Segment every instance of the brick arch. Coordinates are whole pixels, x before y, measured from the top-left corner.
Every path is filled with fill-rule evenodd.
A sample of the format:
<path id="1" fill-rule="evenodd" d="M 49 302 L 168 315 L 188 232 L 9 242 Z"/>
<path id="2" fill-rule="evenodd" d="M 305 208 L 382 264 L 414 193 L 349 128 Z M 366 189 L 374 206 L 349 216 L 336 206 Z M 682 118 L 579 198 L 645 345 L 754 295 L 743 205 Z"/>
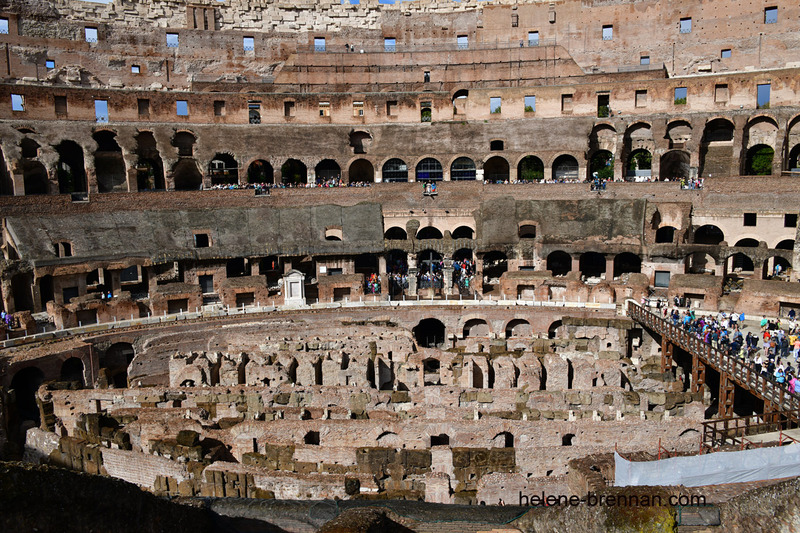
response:
<path id="1" fill-rule="evenodd" d="M 476 170 L 478 167 L 477 163 L 480 161 L 470 154 L 460 153 L 450 157 L 447 161 L 446 164 L 441 160 L 443 168 L 451 168 L 453 163 L 458 159 L 463 157 L 471 159 L 476 166 Z"/>
<path id="2" fill-rule="evenodd" d="M 544 158 L 540 155 L 534 152 L 525 152 L 517 156 L 514 160 L 513 165 L 518 168 L 521 161 L 527 157 L 532 156 L 537 158 L 542 161 L 544 166 L 548 166 Z"/>
<path id="3" fill-rule="evenodd" d="M 778 121 L 775 117 L 769 114 L 765 113 L 758 113 L 749 117 L 748 117 L 747 121 L 744 127 L 747 128 L 760 119 L 765 119 L 773 124 L 777 130 L 780 128 Z"/>
<path id="4" fill-rule="evenodd" d="M 481 315 L 477 313 L 471 313 L 461 317 L 458 322 L 458 327 L 457 325 L 456 331 L 460 333 L 463 332 L 465 326 L 469 321 L 476 320 L 481 320 L 487 324 L 489 331 L 490 335 L 495 332 L 492 326 L 492 321 Z"/>

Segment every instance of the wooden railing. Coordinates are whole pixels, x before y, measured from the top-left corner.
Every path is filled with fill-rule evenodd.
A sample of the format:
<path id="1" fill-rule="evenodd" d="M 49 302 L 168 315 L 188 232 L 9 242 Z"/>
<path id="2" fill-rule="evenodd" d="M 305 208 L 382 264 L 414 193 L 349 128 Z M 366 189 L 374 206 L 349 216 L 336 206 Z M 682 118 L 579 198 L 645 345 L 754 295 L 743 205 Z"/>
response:
<path id="1" fill-rule="evenodd" d="M 749 391 L 771 407 L 768 411 L 779 412 L 796 420 L 800 409 L 800 398 L 789 391 L 785 385 L 768 379 L 756 372 L 752 365 L 735 357 L 730 356 L 713 347 L 694 334 L 688 332 L 655 314 L 648 311 L 633 301 L 629 301 L 627 307 L 628 316 L 637 322 L 693 355 L 697 356 L 702 363 L 728 376 L 737 385 Z"/>
<path id="2" fill-rule="evenodd" d="M 767 416 L 760 414 L 741 417 L 712 420 L 703 423 L 702 447 L 706 450 L 712 450 L 725 445 L 733 445 L 742 448 L 756 446 L 748 437 L 770 433 L 777 433 L 775 440 L 780 444 L 787 440 L 796 441 L 793 437 L 784 434 L 783 432 L 800 426 L 800 412 L 794 411 L 792 412 L 775 413 Z"/>

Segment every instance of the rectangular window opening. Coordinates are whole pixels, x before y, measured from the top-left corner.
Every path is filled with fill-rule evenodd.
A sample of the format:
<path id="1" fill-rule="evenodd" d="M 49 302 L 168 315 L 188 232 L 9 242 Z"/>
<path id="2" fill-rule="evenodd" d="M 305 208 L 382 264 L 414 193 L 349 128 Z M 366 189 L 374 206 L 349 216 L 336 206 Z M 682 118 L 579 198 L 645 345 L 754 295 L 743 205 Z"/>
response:
<path id="1" fill-rule="evenodd" d="M 640 56 L 640 65 L 650 65 L 650 57 L 646 55 L 642 56 Z"/>
<path id="2" fill-rule="evenodd" d="M 562 113 L 571 113 L 573 108 L 573 94 L 563 94 L 561 98 L 561 109 Z"/>
<path id="3" fill-rule="evenodd" d="M 135 74 L 139 74 L 141 71 L 140 66 L 138 65 L 131 65 L 131 73 Z"/>
<path id="4" fill-rule="evenodd" d="M 9 32 L 9 22 L 8 18 L 2 17 L 4 18 L 0 18 L 0 34 L 8 34 Z"/>
<path id="5" fill-rule="evenodd" d="M 732 50 L 730 49 L 722 49 L 721 52 L 721 58 L 730 58 L 732 55 Z"/>
<path id="6" fill-rule="evenodd" d="M 329 117 L 330 115 L 330 102 L 319 102 L 319 116 L 322 117 Z"/>
<path id="7" fill-rule="evenodd" d="M 177 33 L 167 33 L 166 36 L 166 41 L 167 47 L 172 48 L 177 48 L 179 45 L 179 37 Z"/>
<path id="8" fill-rule="evenodd" d="M 528 32 L 528 46 L 532 47 L 539 46 L 539 32 L 537 31 L 530 31 L 532 32 Z"/>
<path id="9" fill-rule="evenodd" d="M 685 33 L 691 33 L 692 29 L 692 19 L 687 17 L 688 18 L 681 18 L 680 21 L 679 25 L 680 29 L 680 33 L 684 34 Z"/>
<path id="10" fill-rule="evenodd" d="M 93 27 L 85 27 L 85 41 L 89 43 L 96 43 L 98 40 L 98 32 L 97 28 Z"/>
<path id="11" fill-rule="evenodd" d="M 254 37 L 246 36 L 244 37 L 243 38 L 243 50 L 246 51 L 254 51 Z"/>
<path id="12" fill-rule="evenodd" d="M 63 96 L 54 96 L 54 104 L 55 112 L 57 116 L 67 116 L 67 97 L 62 95 Z"/>
<path id="13" fill-rule="evenodd" d="M 224 116 L 225 114 L 225 101 L 217 100 L 213 102 L 214 116 Z"/>
<path id="14" fill-rule="evenodd" d="M 647 90 L 635 90 L 635 107 L 647 107 Z"/>
<path id="15" fill-rule="evenodd" d="M 53 70 L 55 67 L 55 61 L 53 60 L 46 60 L 45 62 L 45 66 L 47 70 Z"/>
<path id="16" fill-rule="evenodd" d="M 386 106 L 386 111 L 387 115 L 392 116 L 397 116 L 398 110 L 398 102 L 396 101 L 387 101 Z"/>
<path id="17" fill-rule="evenodd" d="M 784 227 L 791 228 L 793 228 L 797 227 L 798 218 L 798 214 L 785 214 L 784 221 Z"/>
<path id="18" fill-rule="evenodd" d="M 778 19 L 778 7 L 774 6 L 764 8 L 764 24 L 772 24 L 777 23 Z"/>
<path id="19" fill-rule="evenodd" d="M 490 97 L 490 113 L 497 114 L 501 113 L 501 107 L 502 101 L 501 97 Z"/>
<path id="20" fill-rule="evenodd" d="M 613 40 L 613 25 L 604 25 L 602 28 L 602 40 L 607 41 Z"/>
<path id="21" fill-rule="evenodd" d="M 293 101 L 285 101 L 284 104 L 284 116 L 287 117 L 291 117 L 295 116 L 295 102 Z"/>
<path id="22" fill-rule="evenodd" d="M 458 36 L 457 37 L 457 41 L 458 49 L 463 50 L 468 49 L 469 47 L 468 35 L 460 35 Z"/>
<path id="23" fill-rule="evenodd" d="M 176 100 L 176 112 L 177 116 L 188 116 L 188 101 L 184 100 Z"/>
<path id="24" fill-rule="evenodd" d="M 317 52 L 325 52 L 326 50 L 326 39 L 323 37 L 315 37 L 314 40 L 314 50 Z"/>
<path id="25" fill-rule="evenodd" d="M 193 235 L 194 239 L 194 248 L 203 248 L 210 247 L 210 238 L 208 234 L 204 233 L 197 233 Z"/>
<path id="26" fill-rule="evenodd" d="M 531 113 L 536 111 L 536 96 L 534 95 L 524 96 L 524 112 Z"/>
<path id="27" fill-rule="evenodd" d="M 687 99 L 688 91 L 686 87 L 677 87 L 674 91 L 674 105 L 684 105 L 687 103 Z"/>
<path id="28" fill-rule="evenodd" d="M 354 101 L 353 104 L 353 116 L 356 117 L 363 117 L 364 115 L 364 102 L 362 101 Z"/>
<path id="29" fill-rule="evenodd" d="M 670 271 L 656 271 L 654 278 L 654 286 L 657 287 L 665 288 L 669 287 L 670 277 Z"/>
<path id="30" fill-rule="evenodd" d="M 149 116 L 150 112 L 150 99 L 138 99 L 137 101 L 138 113 L 140 117 L 145 117 Z"/>
<path id="31" fill-rule="evenodd" d="M 108 104 L 107 100 L 94 100 L 95 108 L 96 122 L 101 123 L 106 123 L 109 121 Z"/>
<path id="32" fill-rule="evenodd" d="M 770 103 L 771 84 L 767 83 L 768 84 L 757 84 L 757 109 L 769 109 Z"/>
<path id="33" fill-rule="evenodd" d="M 519 23 L 519 15 L 516 13 L 512 13 L 511 18 L 511 27 L 518 27 Z"/>
<path id="34" fill-rule="evenodd" d="M 395 52 L 396 50 L 396 39 L 394 38 L 393 38 L 388 37 L 384 38 L 384 51 L 387 52 Z"/>
<path id="35" fill-rule="evenodd" d="M 609 117 L 610 113 L 610 94 L 604 93 L 606 94 L 597 94 L 597 118 L 604 118 Z"/>
<path id="36" fill-rule="evenodd" d="M 12 111 L 25 111 L 24 104 L 24 96 L 19 94 L 11 94 Z"/>
<path id="37" fill-rule="evenodd" d="M 755 213 L 744 213 L 743 218 L 743 225 L 746 226 L 755 227 L 757 224 L 757 214 Z"/>
<path id="38" fill-rule="evenodd" d="M 714 99 L 715 103 L 726 103 L 729 99 L 729 90 L 727 84 L 715 84 L 715 90 Z"/>

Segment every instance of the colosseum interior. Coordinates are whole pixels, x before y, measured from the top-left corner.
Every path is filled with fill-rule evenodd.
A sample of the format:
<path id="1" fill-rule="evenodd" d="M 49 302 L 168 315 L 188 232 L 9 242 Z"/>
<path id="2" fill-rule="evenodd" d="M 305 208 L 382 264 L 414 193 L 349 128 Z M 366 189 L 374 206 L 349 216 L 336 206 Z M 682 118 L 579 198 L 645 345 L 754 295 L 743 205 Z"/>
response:
<path id="1" fill-rule="evenodd" d="M 4 486 L 1 499 L 22 511 L 2 517 L 7 530 L 59 531 L 74 518 L 55 510 L 75 485 L 112 502 L 155 496 L 147 525 L 121 515 L 113 531 L 167 531 L 158 516 L 175 513 L 174 531 L 575 531 L 651 531 L 789 531 L 800 522 L 797 479 L 682 488 L 663 485 L 656 494 L 701 495 L 717 519 L 692 525 L 673 507 L 533 506 L 533 495 L 628 496 L 636 491 L 614 486 L 615 452 L 638 462 L 708 452 L 708 429 L 743 419 L 796 428 L 800 404 L 790 392 L 672 330 L 660 317 L 667 308 L 707 315 L 740 313 L 757 333 L 761 316 L 786 321 L 800 309 L 798 223 L 800 188 L 800 7 L 792 2 L 609 0 L 417 0 L 400 2 L 317 0 L 0 0 L 0 207 L 2 258 L 0 265 L 0 456 L 4 475 L 37 496 L 21 498 Z M 109 477 L 136 485 L 139 497 L 111 483 Z"/>

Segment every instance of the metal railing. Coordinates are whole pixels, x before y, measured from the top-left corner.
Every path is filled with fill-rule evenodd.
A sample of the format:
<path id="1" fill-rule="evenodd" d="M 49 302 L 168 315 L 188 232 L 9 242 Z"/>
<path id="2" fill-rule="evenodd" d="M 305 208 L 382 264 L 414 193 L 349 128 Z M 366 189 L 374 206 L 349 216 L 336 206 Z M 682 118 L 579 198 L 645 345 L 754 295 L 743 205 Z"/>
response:
<path id="1" fill-rule="evenodd" d="M 637 322 L 672 342 L 687 352 L 698 357 L 700 361 L 721 373 L 726 373 L 735 384 L 749 391 L 759 398 L 772 404 L 776 411 L 784 415 L 797 417 L 797 413 L 800 408 L 800 398 L 790 392 L 786 386 L 770 380 L 755 371 L 754 367 L 746 362 L 722 352 L 691 333 L 645 309 L 633 301 L 629 301 L 627 307 L 628 316 Z"/>

